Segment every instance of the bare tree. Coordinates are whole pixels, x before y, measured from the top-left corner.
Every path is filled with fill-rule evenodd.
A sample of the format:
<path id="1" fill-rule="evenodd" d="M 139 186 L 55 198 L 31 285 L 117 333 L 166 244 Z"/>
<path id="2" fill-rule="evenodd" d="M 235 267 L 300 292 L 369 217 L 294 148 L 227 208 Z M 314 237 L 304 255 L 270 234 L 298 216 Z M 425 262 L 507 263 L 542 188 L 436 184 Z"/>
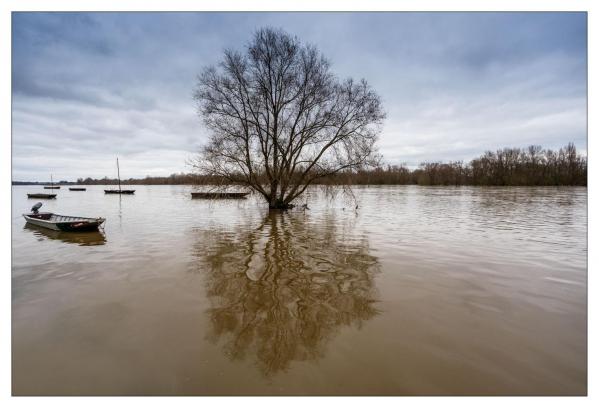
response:
<path id="1" fill-rule="evenodd" d="M 330 72 L 330 63 L 313 45 L 302 45 L 298 39 L 280 30 L 265 28 L 256 32 L 245 53 L 227 50 L 218 66 L 205 68 L 199 77 L 195 98 L 198 103 L 199 112 L 211 134 L 194 165 L 202 174 L 219 177 L 227 182 L 247 186 L 262 195 L 272 209 L 286 209 L 291 207 L 293 200 L 300 196 L 310 184 L 325 176 L 345 171 L 352 171 L 375 163 L 377 159 L 375 144 L 384 116 L 380 98 L 365 81 L 340 80 Z"/>

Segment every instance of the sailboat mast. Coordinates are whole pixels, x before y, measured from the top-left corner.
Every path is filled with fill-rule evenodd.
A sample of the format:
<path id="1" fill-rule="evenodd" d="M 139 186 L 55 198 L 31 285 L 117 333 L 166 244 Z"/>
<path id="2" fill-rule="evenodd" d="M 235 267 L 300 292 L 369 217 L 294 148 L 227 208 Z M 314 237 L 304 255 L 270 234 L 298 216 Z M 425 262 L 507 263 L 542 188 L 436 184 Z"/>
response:
<path id="1" fill-rule="evenodd" d="M 51 185 L 53 188 L 53 176 L 51 173 Z"/>
<path id="2" fill-rule="evenodd" d="M 119 191 L 121 191 L 120 175 L 120 171 L 119 167 L 118 156 L 117 159 L 117 169 L 118 181 Z"/>

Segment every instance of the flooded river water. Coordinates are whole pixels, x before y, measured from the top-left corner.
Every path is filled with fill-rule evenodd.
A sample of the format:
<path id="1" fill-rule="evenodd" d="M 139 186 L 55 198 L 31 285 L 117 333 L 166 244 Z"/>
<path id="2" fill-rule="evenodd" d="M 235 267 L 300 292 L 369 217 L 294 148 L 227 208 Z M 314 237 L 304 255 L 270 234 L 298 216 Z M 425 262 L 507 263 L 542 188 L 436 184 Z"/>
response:
<path id="1" fill-rule="evenodd" d="M 106 217 L 105 231 L 97 234 L 65 234 L 27 226 L 21 215 L 39 200 L 27 199 L 26 192 L 43 192 L 39 186 L 14 186 L 12 190 L 12 385 L 14 395 L 574 395 L 586 394 L 587 216 L 587 188 L 364 187 L 354 189 L 358 205 L 341 196 L 329 198 L 316 189 L 307 196 L 308 210 L 293 210 L 283 214 L 270 214 L 259 199 L 218 201 L 190 200 L 190 186 L 137 186 L 133 196 L 104 195 L 103 186 L 89 186 L 85 192 L 71 192 L 63 185 L 56 200 L 44 200 L 43 210 L 69 215 Z"/>

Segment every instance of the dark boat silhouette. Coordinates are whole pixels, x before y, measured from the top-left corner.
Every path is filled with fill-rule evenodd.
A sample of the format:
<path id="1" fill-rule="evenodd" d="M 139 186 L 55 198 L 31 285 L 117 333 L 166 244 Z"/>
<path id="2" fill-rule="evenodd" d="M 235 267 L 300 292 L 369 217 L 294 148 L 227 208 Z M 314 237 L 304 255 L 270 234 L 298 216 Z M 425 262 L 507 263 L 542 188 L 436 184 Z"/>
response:
<path id="1" fill-rule="evenodd" d="M 42 188 L 47 189 L 60 189 L 60 186 L 54 186 L 53 181 L 53 177 L 51 173 L 51 186 L 45 186 Z"/>
<path id="2" fill-rule="evenodd" d="M 117 158 L 117 165 L 118 185 L 119 186 L 118 190 L 114 189 L 112 189 L 104 190 L 105 194 L 127 194 L 129 195 L 134 194 L 135 190 L 125 190 L 121 189 L 120 174 L 119 164 L 118 157 Z"/>
<path id="3" fill-rule="evenodd" d="M 29 193 L 27 194 L 28 198 L 47 199 L 52 199 L 56 198 L 57 194 L 53 194 L 37 193 Z"/>
<path id="4" fill-rule="evenodd" d="M 192 192 L 191 194 L 192 198 L 207 199 L 244 199 L 250 193 L 244 192 Z"/>

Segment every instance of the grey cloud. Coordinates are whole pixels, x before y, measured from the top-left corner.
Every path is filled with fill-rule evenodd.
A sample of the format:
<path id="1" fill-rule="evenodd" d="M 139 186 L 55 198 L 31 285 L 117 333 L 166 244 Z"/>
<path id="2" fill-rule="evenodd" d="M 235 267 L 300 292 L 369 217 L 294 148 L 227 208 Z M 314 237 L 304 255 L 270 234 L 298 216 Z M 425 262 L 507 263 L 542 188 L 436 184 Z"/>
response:
<path id="1" fill-rule="evenodd" d="M 388 115 L 379 144 L 387 162 L 416 164 L 426 160 L 467 160 L 489 149 L 540 144 L 554 148 L 571 141 L 586 151 L 586 15 L 578 13 L 192 13 L 14 13 L 13 18 L 13 113 L 13 178 L 17 180 L 44 179 L 51 172 L 66 178 L 112 176 L 114 155 L 123 156 L 130 177 L 189 170 L 184 161 L 196 152 L 205 136 L 192 99 L 197 73 L 205 66 L 218 62 L 224 48 L 243 48 L 256 28 L 266 25 L 280 27 L 319 47 L 331 60 L 338 76 L 365 77 L 383 97 Z"/>

